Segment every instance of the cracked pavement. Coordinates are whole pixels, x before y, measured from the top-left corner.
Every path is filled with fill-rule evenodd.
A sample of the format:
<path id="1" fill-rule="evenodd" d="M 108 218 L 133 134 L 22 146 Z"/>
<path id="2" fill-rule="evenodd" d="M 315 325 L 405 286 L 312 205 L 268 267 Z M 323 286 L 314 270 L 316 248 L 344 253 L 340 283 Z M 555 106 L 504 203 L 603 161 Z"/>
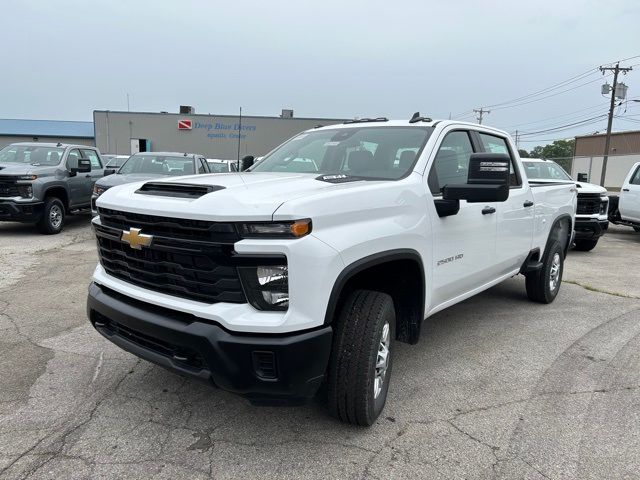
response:
<path id="1" fill-rule="evenodd" d="M 90 276 L 96 262 L 95 244 L 86 217 L 77 217 L 63 234 L 53 237 L 39 236 L 31 226 L 0 223 L 0 479 L 168 478 L 385 478 L 475 479 L 498 478 L 556 479 L 639 478 L 640 464 L 640 271 L 629 261 L 640 256 L 640 233 L 614 226 L 592 253 L 570 252 L 567 261 L 563 289 L 554 304 L 546 306 L 527 301 L 523 278 L 517 277 L 426 320 L 419 345 L 397 344 L 393 376 L 386 409 L 376 424 L 367 429 L 343 425 L 328 416 L 321 402 L 290 408 L 253 407 L 243 399 L 175 375 L 118 349 L 95 332 L 86 321 L 85 298 Z"/>

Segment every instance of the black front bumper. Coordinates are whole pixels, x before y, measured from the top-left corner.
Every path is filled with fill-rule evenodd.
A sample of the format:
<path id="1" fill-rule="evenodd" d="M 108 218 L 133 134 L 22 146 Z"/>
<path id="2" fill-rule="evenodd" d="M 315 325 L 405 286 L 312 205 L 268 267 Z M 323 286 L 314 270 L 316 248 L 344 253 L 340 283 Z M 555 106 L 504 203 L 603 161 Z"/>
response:
<path id="1" fill-rule="evenodd" d="M 231 333 L 220 326 L 194 316 L 131 299 L 110 289 L 91 283 L 86 306 L 89 318 L 95 329 L 106 338 L 123 349 L 146 360 L 182 374 L 212 383 L 222 389 L 243 395 L 255 402 L 281 403 L 296 402 L 313 396 L 323 381 L 330 353 L 332 340 L 332 330 L 330 326 L 302 333 L 283 335 L 262 335 Z"/>
<path id="2" fill-rule="evenodd" d="M 0 200 L 0 221 L 35 222 L 39 221 L 42 216 L 44 208 L 44 202 L 26 203 L 21 203 L 13 201 L 4 201 Z"/>
<path id="3" fill-rule="evenodd" d="M 575 227 L 575 235 L 574 240 L 581 240 L 596 239 L 603 235 L 608 228 L 609 222 L 608 220 L 589 219 L 584 219 L 576 218 Z"/>

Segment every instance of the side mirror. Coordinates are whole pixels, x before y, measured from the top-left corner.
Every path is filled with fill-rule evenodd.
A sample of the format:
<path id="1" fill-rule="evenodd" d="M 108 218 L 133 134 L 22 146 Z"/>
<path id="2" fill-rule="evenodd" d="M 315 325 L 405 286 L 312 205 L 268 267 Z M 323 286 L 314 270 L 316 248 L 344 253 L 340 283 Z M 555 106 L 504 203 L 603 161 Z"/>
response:
<path id="1" fill-rule="evenodd" d="M 484 153 L 471 154 L 469 165 L 467 184 L 444 185 L 443 194 L 443 200 L 465 200 L 469 203 L 494 202 L 502 202 L 507 200 L 509 195 L 510 175 L 510 158 L 507 154 Z"/>
<path id="2" fill-rule="evenodd" d="M 68 160 L 68 164 L 69 172 L 74 175 L 78 173 L 87 173 L 91 171 L 91 163 L 89 159 L 73 157 Z"/>
<path id="3" fill-rule="evenodd" d="M 116 169 L 110 168 L 106 168 L 104 171 L 104 176 L 106 176 L 114 174 L 116 171 Z"/>
<path id="4" fill-rule="evenodd" d="M 249 155 L 242 158 L 240 166 L 240 171 L 244 171 L 251 167 L 254 163 L 255 159 L 253 155 Z"/>
<path id="5" fill-rule="evenodd" d="M 579 182 L 589 183 L 588 182 L 588 174 L 586 173 L 578 173 L 577 180 Z"/>

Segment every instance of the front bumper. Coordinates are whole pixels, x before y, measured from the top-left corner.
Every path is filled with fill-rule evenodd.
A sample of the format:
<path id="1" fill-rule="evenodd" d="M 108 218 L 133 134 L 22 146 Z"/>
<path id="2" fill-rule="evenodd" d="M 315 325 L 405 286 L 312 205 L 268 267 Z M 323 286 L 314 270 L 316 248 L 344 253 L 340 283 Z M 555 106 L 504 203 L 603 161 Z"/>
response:
<path id="1" fill-rule="evenodd" d="M 96 330 L 106 338 L 123 349 L 144 359 L 179 373 L 211 383 L 225 390 L 240 394 L 255 402 L 282 403 L 294 402 L 313 397 L 323 380 L 330 354 L 332 339 L 332 330 L 330 326 L 295 334 L 276 335 L 233 334 L 218 325 L 192 315 L 138 301 L 92 282 L 89 289 L 87 304 L 88 317 Z"/>
<path id="2" fill-rule="evenodd" d="M 10 200 L 0 200 L 0 221 L 14 221 L 18 222 L 35 223 L 41 219 L 44 209 L 44 202 L 18 202 Z"/>
<path id="3" fill-rule="evenodd" d="M 575 228 L 575 240 L 586 240 L 591 239 L 595 240 L 604 234 L 608 228 L 609 221 L 595 218 L 591 218 L 583 219 L 576 217 Z"/>

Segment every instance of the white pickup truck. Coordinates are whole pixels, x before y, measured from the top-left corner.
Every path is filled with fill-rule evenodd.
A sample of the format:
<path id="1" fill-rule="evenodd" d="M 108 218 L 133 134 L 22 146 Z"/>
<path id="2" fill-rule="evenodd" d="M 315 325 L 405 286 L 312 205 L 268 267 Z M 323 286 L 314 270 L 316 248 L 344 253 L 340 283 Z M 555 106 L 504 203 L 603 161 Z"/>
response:
<path id="1" fill-rule="evenodd" d="M 620 192 L 619 197 L 611 195 L 610 199 L 609 220 L 615 224 L 625 225 L 633 227 L 636 232 L 640 232 L 640 162 L 637 162 L 631 169 L 626 177 Z"/>
<path id="2" fill-rule="evenodd" d="M 416 115 L 410 120 L 365 119 L 301 132 L 242 173 L 194 176 L 129 184 L 109 189 L 97 199 L 98 215 L 93 221 L 100 260 L 89 289 L 87 309 L 91 324 L 108 340 L 141 358 L 242 395 L 257 403 L 290 403 L 313 397 L 323 384 L 330 411 L 342 421 L 370 426 L 382 411 L 389 386 L 396 341 L 417 343 L 424 319 L 516 275 L 525 274 L 528 298 L 541 303 L 553 302 L 560 288 L 565 253 L 572 240 L 577 190 L 573 182 L 530 186 L 512 140 L 505 132 L 484 126 L 455 121 L 436 121 Z"/>
<path id="3" fill-rule="evenodd" d="M 582 251 L 591 251 L 597 244 L 600 237 L 607 231 L 609 223 L 608 216 L 608 209 L 609 199 L 607 189 L 598 185 L 579 181 L 575 183 L 577 190 L 577 207 L 574 228 L 575 232 L 574 239 L 575 249 Z M 558 183 L 575 182 L 568 173 L 559 165 L 553 161 L 545 159 L 526 158 L 522 160 L 530 184 Z"/>

